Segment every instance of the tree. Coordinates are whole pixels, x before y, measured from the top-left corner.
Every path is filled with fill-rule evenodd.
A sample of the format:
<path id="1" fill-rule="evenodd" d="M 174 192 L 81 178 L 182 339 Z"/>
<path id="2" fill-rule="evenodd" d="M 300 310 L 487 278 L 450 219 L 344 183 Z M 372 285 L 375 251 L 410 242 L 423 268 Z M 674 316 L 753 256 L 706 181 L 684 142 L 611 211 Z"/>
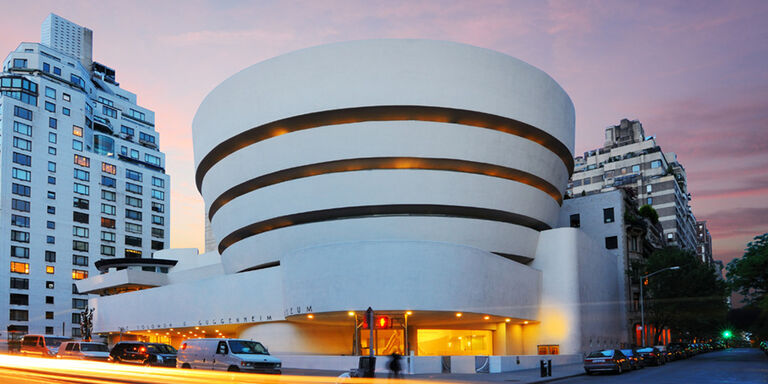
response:
<path id="1" fill-rule="evenodd" d="M 756 237 L 748 244 L 743 256 L 730 262 L 727 267 L 727 280 L 732 289 L 743 295 L 747 304 L 742 310 L 733 310 L 731 316 L 742 330 L 749 331 L 756 334 L 758 338 L 767 339 L 768 335 L 768 233 Z"/>
<path id="2" fill-rule="evenodd" d="M 651 206 L 647 204 L 642 206 L 638 209 L 638 214 L 643 217 L 647 218 L 654 224 L 658 223 L 658 214 L 656 210 Z"/>
<path id="3" fill-rule="evenodd" d="M 727 284 L 718 277 L 714 267 L 700 261 L 693 252 L 682 250 L 676 247 L 668 247 L 654 252 L 641 267 L 643 275 L 674 266 L 680 266 L 679 270 L 666 271 L 653 276 L 644 282 L 646 295 L 645 303 L 646 323 L 655 325 L 656 329 L 668 328 L 679 337 L 685 339 L 716 337 L 725 324 L 728 309 L 726 300 L 728 293 Z M 660 334 L 652 335 L 651 340 L 660 340 Z"/>

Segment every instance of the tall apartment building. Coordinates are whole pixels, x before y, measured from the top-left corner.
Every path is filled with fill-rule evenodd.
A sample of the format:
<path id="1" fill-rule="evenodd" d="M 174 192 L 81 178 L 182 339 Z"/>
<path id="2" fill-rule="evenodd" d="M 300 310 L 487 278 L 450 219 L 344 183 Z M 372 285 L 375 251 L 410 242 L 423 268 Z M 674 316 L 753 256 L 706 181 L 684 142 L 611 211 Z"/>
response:
<path id="1" fill-rule="evenodd" d="M 691 196 L 687 189 L 687 179 L 684 167 L 678 162 L 675 154 L 671 152 L 664 153 L 654 137 L 646 137 L 641 122 L 624 119 L 617 125 L 605 128 L 605 142 L 603 147 L 589 151 L 575 158 L 575 168 L 567 192 L 569 196 L 585 195 L 613 190 L 619 188 L 628 188 L 634 190 L 639 205 L 649 204 L 657 211 L 667 244 L 677 246 L 695 252 L 697 248 L 696 221 L 689 204 Z"/>
<path id="2" fill-rule="evenodd" d="M 72 336 L 79 336 L 79 313 L 87 304 L 88 295 L 79 294 L 74 282 L 96 273 L 95 262 L 100 259 L 151 258 L 154 251 L 167 247 L 169 242 L 169 177 L 164 173 L 165 161 L 154 124 L 154 113 L 138 105 L 136 95 L 119 87 L 114 69 L 92 61 L 92 31 L 51 14 L 43 23 L 41 43 L 22 43 L 4 59 L 0 79 L 0 251 L 0 334 L 38 333 Z"/>
<path id="3" fill-rule="evenodd" d="M 696 224 L 696 228 L 697 244 L 696 253 L 701 261 L 709 264 L 713 263 L 712 250 L 712 241 L 710 233 L 707 227 L 706 221 L 698 221 Z"/>

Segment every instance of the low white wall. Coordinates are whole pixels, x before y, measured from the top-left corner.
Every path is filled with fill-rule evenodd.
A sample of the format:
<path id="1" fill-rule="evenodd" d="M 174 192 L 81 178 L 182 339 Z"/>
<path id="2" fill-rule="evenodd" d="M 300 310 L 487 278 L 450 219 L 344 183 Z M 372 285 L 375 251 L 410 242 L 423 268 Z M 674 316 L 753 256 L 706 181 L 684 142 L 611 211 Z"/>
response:
<path id="1" fill-rule="evenodd" d="M 347 371 L 358 366 L 359 356 L 311 355 L 277 354 L 274 356 L 280 358 L 284 368 L 312 369 L 343 371 Z M 495 373 L 538 368 L 541 360 L 551 360 L 554 367 L 582 362 L 582 355 L 522 355 L 520 356 L 490 356 L 490 372 Z M 404 356 L 402 360 L 403 372 L 411 374 L 433 374 L 442 372 L 441 356 L 409 356 Z M 451 373 L 475 373 L 475 362 L 476 356 L 451 356 Z M 387 364 L 390 356 L 376 356 L 376 372 L 388 372 Z"/>

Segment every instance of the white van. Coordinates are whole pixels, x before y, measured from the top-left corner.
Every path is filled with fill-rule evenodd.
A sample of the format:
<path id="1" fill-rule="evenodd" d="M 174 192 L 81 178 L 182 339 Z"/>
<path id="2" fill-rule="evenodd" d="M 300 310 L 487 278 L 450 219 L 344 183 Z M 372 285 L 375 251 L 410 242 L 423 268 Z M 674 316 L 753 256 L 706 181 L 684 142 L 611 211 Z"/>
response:
<path id="1" fill-rule="evenodd" d="M 192 339 L 184 341 L 178 351 L 176 364 L 177 368 L 188 368 L 227 371 L 236 371 L 281 374 L 281 361 L 277 358 L 270 356 L 268 351 L 261 343 L 253 341 L 236 339 L 220 339 Z"/>
<path id="2" fill-rule="evenodd" d="M 109 351 L 107 345 L 103 343 L 79 341 L 69 341 L 61 344 L 56 355 L 57 358 L 86 360 L 107 361 L 109 357 Z"/>

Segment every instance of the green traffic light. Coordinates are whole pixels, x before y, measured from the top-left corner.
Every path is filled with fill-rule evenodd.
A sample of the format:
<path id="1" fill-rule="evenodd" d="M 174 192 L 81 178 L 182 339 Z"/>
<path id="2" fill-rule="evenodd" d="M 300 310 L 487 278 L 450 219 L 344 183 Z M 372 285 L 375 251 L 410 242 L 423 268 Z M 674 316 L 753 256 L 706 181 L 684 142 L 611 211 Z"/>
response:
<path id="1" fill-rule="evenodd" d="M 725 330 L 727 331 L 723 331 L 722 334 L 723 338 L 729 339 L 732 335 L 731 331 Z"/>

